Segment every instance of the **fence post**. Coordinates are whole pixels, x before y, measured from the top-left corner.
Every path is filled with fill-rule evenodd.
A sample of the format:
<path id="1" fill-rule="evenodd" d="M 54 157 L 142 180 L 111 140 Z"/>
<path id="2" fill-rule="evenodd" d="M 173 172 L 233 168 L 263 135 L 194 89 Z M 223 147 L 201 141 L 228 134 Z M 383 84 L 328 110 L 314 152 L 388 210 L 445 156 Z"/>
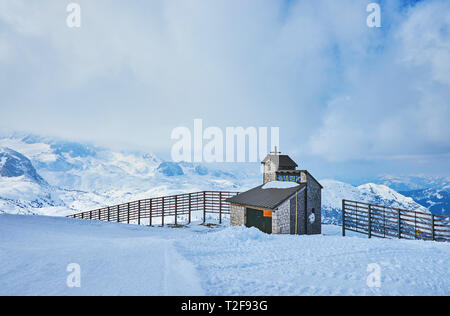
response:
<path id="1" fill-rule="evenodd" d="M 219 206 L 219 224 L 222 224 L 222 192 L 219 192 L 219 201 L 220 199 Z"/>
<path id="2" fill-rule="evenodd" d="M 107 219 L 109 223 L 110 221 L 110 207 L 108 207 L 107 210 L 108 214 L 107 215 Z"/>
<path id="3" fill-rule="evenodd" d="M 92 220 L 92 211 L 90 211 L 89 214 L 89 220 Z"/>
<path id="4" fill-rule="evenodd" d="M 417 238 L 417 212 L 414 212 L 415 216 L 414 222 L 415 234 L 414 232 L 415 238 L 416 240 Z"/>
<path id="5" fill-rule="evenodd" d="M 345 229 L 345 200 L 342 200 L 342 235 L 344 238 L 346 234 Z"/>
<path id="6" fill-rule="evenodd" d="M 175 227 L 177 224 L 178 208 L 177 202 L 178 200 L 177 196 L 175 196 Z"/>
<path id="7" fill-rule="evenodd" d="M 401 212 L 402 211 L 398 210 L 398 239 L 401 239 Z"/>
<path id="8" fill-rule="evenodd" d="M 164 213 L 165 209 L 164 208 L 164 203 L 165 199 L 163 196 L 162 201 L 162 226 L 164 226 Z"/>
<path id="9" fill-rule="evenodd" d="M 435 241 L 435 218 L 434 214 L 430 215 L 432 216 L 432 240 Z"/>
<path id="10" fill-rule="evenodd" d="M 141 223 L 141 202 L 139 199 L 138 204 L 138 225 L 142 224 Z"/>
<path id="11" fill-rule="evenodd" d="M 153 199 L 150 199 L 150 203 L 149 216 L 149 226 L 152 226 L 152 203 Z"/>
<path id="12" fill-rule="evenodd" d="M 131 223 L 130 222 L 130 203 L 128 203 L 127 206 L 127 224 Z"/>
<path id="13" fill-rule="evenodd" d="M 84 219 L 84 213 L 81 213 L 81 219 Z"/>
<path id="14" fill-rule="evenodd" d="M 191 203 L 192 195 L 193 194 L 189 193 L 189 209 L 188 222 L 190 225 L 191 221 Z"/>
<path id="15" fill-rule="evenodd" d="M 203 224 L 207 223 L 206 222 L 206 191 L 203 191 L 203 214 L 204 212 L 203 217 Z"/>
<path id="16" fill-rule="evenodd" d="M 117 222 L 120 222 L 120 207 L 118 204 L 117 209 Z"/>
<path id="17" fill-rule="evenodd" d="M 369 205 L 368 208 L 368 232 L 369 240 L 372 236 L 372 227 L 371 218 L 372 218 L 371 216 L 372 212 L 371 205 Z"/>

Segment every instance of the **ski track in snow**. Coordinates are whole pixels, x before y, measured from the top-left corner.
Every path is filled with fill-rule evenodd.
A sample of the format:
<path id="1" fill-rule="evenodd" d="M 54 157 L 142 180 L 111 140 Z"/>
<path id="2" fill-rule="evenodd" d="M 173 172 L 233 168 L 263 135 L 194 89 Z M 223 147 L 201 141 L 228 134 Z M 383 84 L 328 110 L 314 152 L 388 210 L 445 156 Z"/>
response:
<path id="1" fill-rule="evenodd" d="M 214 228 L 193 224 L 188 228 L 152 228 L 121 224 L 35 216 L 0 215 L 0 295 L 221 295 L 438 295 L 450 295 L 450 244 L 418 241 L 371 239 L 353 234 L 344 238 L 340 236 L 340 228 L 332 225 L 323 225 L 324 234 L 320 236 L 279 236 L 263 234 L 257 230 L 240 227 Z M 66 266 L 71 263 L 78 263 L 81 267 L 81 288 L 67 288 L 66 283 Z M 367 266 L 372 263 L 378 264 L 381 269 L 381 288 L 369 288 L 366 283 L 368 275 Z"/>
<path id="2" fill-rule="evenodd" d="M 94 222 L 67 221 L 67 219 L 26 216 L 0 215 L 0 224 L 0 295 L 187 295 L 185 294 L 199 295 L 203 294 L 194 266 L 175 251 L 172 241 L 159 238 L 154 234 L 149 236 L 145 228 L 120 224 L 109 224 Z M 71 263 L 78 263 L 81 268 L 81 288 L 67 288 L 66 281 L 68 274 L 66 267 Z"/>
<path id="3" fill-rule="evenodd" d="M 233 229 L 232 234 L 229 239 L 196 235 L 193 239 L 180 242 L 183 254 L 190 260 L 198 265 L 201 275 L 206 276 L 202 283 L 208 295 L 448 295 L 450 291 L 449 269 L 450 249 L 448 244 L 429 243 L 420 241 L 388 240 L 376 239 L 368 240 L 360 237 L 320 236 L 266 236 L 256 231 L 250 233 L 246 230 Z M 370 289 L 366 283 L 368 275 L 367 266 L 372 263 L 380 264 L 382 274 L 382 287 Z M 334 225 L 325 228 L 339 234 Z"/>

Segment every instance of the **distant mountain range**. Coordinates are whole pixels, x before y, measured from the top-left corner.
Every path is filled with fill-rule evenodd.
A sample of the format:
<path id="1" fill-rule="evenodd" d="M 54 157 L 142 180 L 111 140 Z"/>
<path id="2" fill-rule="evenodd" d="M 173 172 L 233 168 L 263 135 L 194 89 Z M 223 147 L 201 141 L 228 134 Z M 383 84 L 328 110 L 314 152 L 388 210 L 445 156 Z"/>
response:
<path id="1" fill-rule="evenodd" d="M 212 190 L 224 190 L 237 191 L 255 186 L 261 179 L 260 169 L 245 165 L 238 169 L 230 165 L 217 166 L 186 163 L 176 163 L 164 161 L 151 154 L 131 152 L 116 152 L 104 148 L 36 136 L 15 134 L 7 137 L 0 137 L 0 212 L 24 214 L 63 215 L 121 203 L 131 200 L 195 191 Z"/>
<path id="2" fill-rule="evenodd" d="M 323 222 L 333 224 L 340 223 L 342 219 L 342 201 L 343 199 L 393 207 L 424 212 L 429 212 L 426 208 L 420 205 L 411 198 L 407 197 L 384 185 L 369 183 L 356 187 L 349 184 L 334 180 L 322 180 L 320 181 L 324 188 L 322 195 L 322 204 Z"/>
<path id="3" fill-rule="evenodd" d="M 417 190 L 430 189 L 439 190 L 446 189 L 450 189 L 450 176 L 436 176 L 418 175 L 404 176 L 384 175 L 377 178 L 374 182 L 376 183 L 385 185 L 397 191 L 401 191 L 405 192 Z"/>
<path id="4" fill-rule="evenodd" d="M 14 134 L 6 137 L 0 137 L 0 212 L 23 214 L 65 215 L 138 199 L 188 192 L 207 190 L 220 190 L 243 191 L 260 184 L 262 177 L 259 164 L 219 165 L 166 162 L 152 154 L 133 152 L 117 152 L 104 148 L 31 135 Z M 429 190 L 408 191 L 401 194 L 383 183 L 390 183 L 399 188 L 400 180 L 391 178 L 382 183 L 369 183 L 357 187 L 334 180 L 321 180 L 323 187 L 323 223 L 338 223 L 341 218 L 341 206 L 342 198 L 423 211 L 431 210 L 442 213 L 439 208 L 448 209 L 448 186 L 437 193 L 435 188 Z"/>
<path id="5" fill-rule="evenodd" d="M 383 184 L 392 188 L 405 196 L 410 197 L 419 204 L 425 207 L 434 214 L 439 215 L 450 215 L 450 176 L 427 176 L 423 175 L 403 176 L 393 176 L 385 175 L 376 179 L 375 182 L 379 184 Z"/>
<path id="6" fill-rule="evenodd" d="M 416 202 L 425 207 L 434 214 L 439 215 L 450 215 L 450 187 L 447 186 L 442 189 L 427 189 L 408 191 L 400 192 L 404 195 L 413 198 Z"/>

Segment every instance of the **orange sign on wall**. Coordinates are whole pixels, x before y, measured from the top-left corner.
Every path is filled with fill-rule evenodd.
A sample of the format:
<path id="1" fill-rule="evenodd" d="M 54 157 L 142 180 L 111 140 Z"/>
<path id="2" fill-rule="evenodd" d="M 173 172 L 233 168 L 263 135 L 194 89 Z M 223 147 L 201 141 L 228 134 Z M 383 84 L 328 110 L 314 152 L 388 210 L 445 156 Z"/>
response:
<path id="1" fill-rule="evenodd" d="M 265 211 L 264 209 L 263 214 L 263 216 L 266 217 L 272 217 L 272 211 Z"/>

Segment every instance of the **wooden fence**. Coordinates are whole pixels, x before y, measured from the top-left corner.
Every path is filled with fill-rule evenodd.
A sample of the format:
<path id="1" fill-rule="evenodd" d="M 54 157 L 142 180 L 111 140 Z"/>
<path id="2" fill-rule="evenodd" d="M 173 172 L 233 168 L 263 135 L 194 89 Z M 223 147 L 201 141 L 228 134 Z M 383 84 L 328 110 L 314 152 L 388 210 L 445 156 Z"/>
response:
<path id="1" fill-rule="evenodd" d="M 174 219 L 174 225 L 178 225 L 180 217 L 185 221 L 191 223 L 193 212 L 203 212 L 203 223 L 206 223 L 208 214 L 216 214 L 221 225 L 223 215 L 230 215 L 230 204 L 224 200 L 238 194 L 237 192 L 217 191 L 205 191 L 199 192 L 168 196 L 146 199 L 80 213 L 68 216 L 70 218 L 94 220 L 123 223 L 135 223 L 139 225 L 145 221 L 152 227 L 155 218 L 159 219 L 163 227 L 168 217 Z"/>
<path id="2" fill-rule="evenodd" d="M 450 216 L 436 215 L 421 212 L 383 206 L 354 201 L 343 200 L 342 205 L 342 233 L 344 237 L 347 230 L 368 235 L 370 237 L 414 239 L 440 241 L 450 241 Z"/>

